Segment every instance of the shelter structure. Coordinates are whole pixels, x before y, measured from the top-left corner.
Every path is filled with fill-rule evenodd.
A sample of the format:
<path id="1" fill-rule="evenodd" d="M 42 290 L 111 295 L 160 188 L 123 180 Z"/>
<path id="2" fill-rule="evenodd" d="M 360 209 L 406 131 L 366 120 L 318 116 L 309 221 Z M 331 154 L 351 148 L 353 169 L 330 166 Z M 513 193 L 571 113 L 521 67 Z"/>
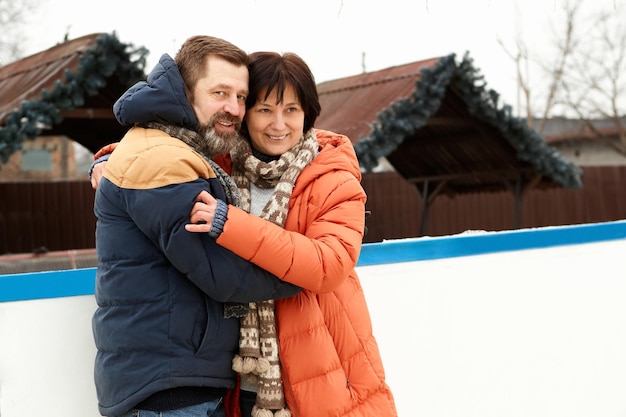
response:
<path id="1" fill-rule="evenodd" d="M 115 34 L 95 33 L 62 43 L 43 51 L 0 68 L 0 168 L 13 153 L 21 149 L 23 141 L 46 135 L 64 135 L 79 143 L 94 153 L 101 147 L 120 138 L 126 129 L 115 120 L 112 107 L 121 94 L 137 81 L 145 78 L 144 68 L 147 52 L 146 48 L 135 48 L 130 44 L 121 43 Z"/>
<path id="2" fill-rule="evenodd" d="M 501 103 L 498 93 L 487 88 L 484 78 L 474 66 L 467 53 L 459 63 L 454 54 L 317 84 L 323 110 L 315 126 L 346 134 L 352 139 L 363 171 L 374 172 L 383 160 L 419 191 L 423 206 L 420 228 L 422 235 L 428 224 L 428 208 L 437 196 L 509 190 L 515 197 L 514 227 L 520 227 L 524 194 L 532 189 L 581 188 L 581 169 L 567 160 L 521 119 L 513 116 L 511 108 Z M 0 68 L 0 169 L 12 154 L 21 149 L 24 141 L 47 135 L 65 135 L 93 152 L 121 137 L 126 129 L 115 120 L 112 109 L 114 103 L 130 86 L 146 77 L 144 70 L 147 50 L 119 42 L 115 34 L 96 33 L 59 44 L 49 49 Z"/>
<path id="3" fill-rule="evenodd" d="M 524 193 L 532 189 L 567 188 L 578 188 L 582 186 L 582 170 L 566 159 L 523 120 L 513 115 L 511 107 L 500 102 L 499 94 L 489 88 L 467 52 L 459 63 L 454 54 L 321 83 L 317 86 L 323 110 L 316 126 L 345 134 L 353 141 L 362 169 L 372 173 L 384 159 L 405 179 L 416 187 L 422 199 L 421 235 L 428 225 L 428 208 L 435 198 L 443 193 L 452 196 L 465 193 L 511 191 L 515 199 L 514 226 L 520 228 Z"/>

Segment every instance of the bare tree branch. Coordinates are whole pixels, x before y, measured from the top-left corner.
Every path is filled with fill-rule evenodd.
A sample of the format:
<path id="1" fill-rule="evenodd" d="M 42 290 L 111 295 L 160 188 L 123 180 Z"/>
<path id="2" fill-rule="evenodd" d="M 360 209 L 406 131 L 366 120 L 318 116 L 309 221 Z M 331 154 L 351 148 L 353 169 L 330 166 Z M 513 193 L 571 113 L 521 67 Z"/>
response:
<path id="1" fill-rule="evenodd" d="M 525 102 L 527 123 L 531 128 L 533 125 L 534 118 L 530 110 L 531 90 L 528 81 L 528 69 L 527 64 L 529 60 L 528 51 L 526 45 L 521 37 L 516 38 L 516 51 L 512 52 L 507 48 L 502 39 L 498 39 L 498 42 L 507 55 L 515 62 L 516 68 L 518 90 L 518 94 L 521 92 Z M 520 99 L 518 96 L 518 107 L 521 107 Z"/>
<path id="2" fill-rule="evenodd" d="M 525 101 L 526 118 L 529 122 L 540 133 L 544 130 L 547 119 L 560 112 L 563 116 L 572 115 L 585 122 L 587 132 L 592 132 L 600 139 L 626 154 L 626 127 L 623 119 L 626 114 L 626 27 L 622 23 L 626 17 L 626 1 L 615 0 L 609 8 L 602 10 L 590 0 L 566 0 L 561 8 L 562 24 L 556 24 L 552 48 L 554 52 L 550 55 L 537 58 L 530 54 L 535 51 L 528 48 L 522 37 L 518 35 L 513 51 L 508 49 L 499 41 L 506 53 L 516 64 L 518 87 Z M 607 130 L 600 131 L 595 125 L 599 119 L 613 122 L 611 137 L 607 137 Z M 531 83 L 531 69 L 540 68 L 544 74 Z M 542 97 L 542 104 L 538 106 L 537 97 Z M 621 140 L 615 143 L 615 131 Z"/>
<path id="3" fill-rule="evenodd" d="M 551 79 L 543 112 L 542 112 L 539 124 L 536 130 L 541 133 L 544 129 L 546 121 L 553 109 L 559 89 L 563 81 L 564 72 L 567 64 L 573 52 L 575 45 L 574 34 L 575 22 L 580 5 L 580 1 L 577 1 L 572 5 L 567 1 L 564 6 L 565 18 L 565 28 L 564 39 L 558 44 L 558 55 L 557 60 L 553 67 L 550 71 Z"/>
<path id="4" fill-rule="evenodd" d="M 568 94 L 563 96 L 563 101 L 569 110 L 573 111 L 583 119 L 588 120 L 595 118 L 612 120 L 620 139 L 619 148 L 621 152 L 626 153 L 626 128 L 622 122 L 626 109 L 626 30 L 622 24 L 624 13 L 623 5 L 614 2 L 612 10 L 602 10 L 592 14 L 587 25 L 579 29 L 584 35 L 584 40 L 576 49 L 574 58 L 566 70 L 566 74 L 562 87 Z"/>
<path id="5" fill-rule="evenodd" d="M 14 1 L 16 0 L 0 0 L 0 65 L 10 62 L 21 56 L 22 50 L 21 46 L 23 43 L 23 28 L 34 7 L 34 0 Z"/>

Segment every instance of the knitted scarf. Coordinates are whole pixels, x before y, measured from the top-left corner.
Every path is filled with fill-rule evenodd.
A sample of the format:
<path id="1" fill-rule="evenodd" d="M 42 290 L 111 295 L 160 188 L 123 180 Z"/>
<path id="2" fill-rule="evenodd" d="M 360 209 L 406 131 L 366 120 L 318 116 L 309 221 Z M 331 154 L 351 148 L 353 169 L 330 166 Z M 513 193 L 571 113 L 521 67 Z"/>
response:
<path id="1" fill-rule="evenodd" d="M 286 407 L 282 383 L 276 326 L 274 299 L 250 304 L 248 312 L 240 321 L 240 329 L 239 354 L 233 359 L 233 369 L 244 377 L 248 378 L 257 384 L 256 404 L 252 411 L 252 417 L 290 417 L 291 413 Z M 231 153 L 233 168 L 232 177 L 239 190 L 243 210 L 250 211 L 251 203 L 250 183 L 260 188 L 274 188 L 272 196 L 262 211 L 260 217 L 283 227 L 287 216 L 288 205 L 295 182 L 302 170 L 311 162 L 318 152 L 318 144 L 313 128 L 305 133 L 297 144 L 278 159 L 270 162 L 264 162 L 253 156 L 249 142 L 242 139 Z"/>
<path id="2" fill-rule="evenodd" d="M 216 156 L 211 146 L 211 141 L 201 136 L 198 132 L 187 129 L 183 127 L 155 122 L 146 122 L 138 124 L 138 126 L 149 129 L 155 129 L 160 130 L 172 137 L 179 139 L 188 145 L 208 162 L 215 173 L 226 195 L 227 203 L 237 207 L 241 207 L 241 200 L 239 192 L 236 185 L 230 176 L 216 163 L 211 158 Z"/>

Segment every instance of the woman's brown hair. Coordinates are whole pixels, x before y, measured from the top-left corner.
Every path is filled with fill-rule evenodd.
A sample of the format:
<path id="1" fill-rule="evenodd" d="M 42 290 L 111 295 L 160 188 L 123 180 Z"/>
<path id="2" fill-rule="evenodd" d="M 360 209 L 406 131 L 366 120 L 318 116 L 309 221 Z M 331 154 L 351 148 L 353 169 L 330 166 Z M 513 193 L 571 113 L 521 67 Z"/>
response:
<path id="1" fill-rule="evenodd" d="M 272 92 L 276 91 L 277 100 L 281 104 L 286 86 L 291 85 L 294 89 L 305 115 L 304 122 L 304 132 L 312 128 L 321 111 L 321 107 L 314 77 L 310 69 L 303 59 L 294 53 L 287 53 L 281 54 L 274 52 L 256 52 L 249 55 L 250 61 L 248 65 L 250 78 L 249 93 L 246 103 L 246 108 L 249 109 L 254 106 L 258 99 L 266 100 Z M 265 97 L 259 97 L 260 92 L 266 88 Z"/>

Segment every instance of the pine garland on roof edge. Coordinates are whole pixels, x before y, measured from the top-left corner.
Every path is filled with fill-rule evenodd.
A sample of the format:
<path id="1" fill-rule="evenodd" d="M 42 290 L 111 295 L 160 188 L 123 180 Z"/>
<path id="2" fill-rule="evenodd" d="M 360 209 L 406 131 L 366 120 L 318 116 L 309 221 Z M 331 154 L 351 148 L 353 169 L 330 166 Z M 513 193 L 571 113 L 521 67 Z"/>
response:
<path id="1" fill-rule="evenodd" d="M 407 135 L 426 125 L 429 119 L 439 108 L 447 87 L 455 70 L 455 54 L 441 58 L 432 68 L 421 69 L 420 77 L 416 82 L 416 87 L 409 97 L 398 100 L 377 114 L 377 122 L 373 124 L 371 134 L 367 137 L 361 137 L 355 145 L 355 149 L 361 166 L 370 172 L 377 166 L 378 160 L 394 151 L 403 141 Z"/>
<path id="2" fill-rule="evenodd" d="M 144 70 L 148 51 L 143 47 L 134 49 L 133 45 L 120 42 L 115 33 L 103 35 L 97 38 L 95 46 L 87 49 L 83 55 L 79 57 L 79 64 L 75 72 L 66 70 L 64 74 L 65 80 L 56 80 L 52 91 L 42 90 L 40 98 L 22 102 L 19 108 L 13 111 L 6 117 L 4 126 L 0 127 L 0 167 L 7 163 L 12 154 L 21 149 L 24 140 L 32 140 L 39 136 L 44 127 L 58 124 L 62 121 L 61 110 L 71 110 L 84 104 L 85 96 L 93 96 L 106 85 L 106 79 L 114 75 L 125 85 L 131 86 L 136 82 L 145 78 Z"/>
<path id="3" fill-rule="evenodd" d="M 431 68 L 422 69 L 420 78 L 416 82 L 416 87 L 408 98 L 398 100 L 377 114 L 377 121 L 373 124 L 371 134 L 367 137 L 361 137 L 354 147 L 361 166 L 370 173 L 378 163 L 379 158 L 388 155 L 396 149 L 406 137 L 425 125 L 430 117 L 438 110 L 448 85 L 451 81 L 460 92 L 470 114 L 497 129 L 514 148 L 519 159 L 528 162 L 540 173 L 549 177 L 566 188 L 582 188 L 582 170 L 562 157 L 554 148 L 549 146 L 541 136 L 521 119 L 513 116 L 511 107 L 500 103 L 498 93 L 493 90 L 487 89 L 484 77 L 473 65 L 473 61 L 466 52 L 460 64 L 455 63 L 455 53 L 442 58 Z"/>
<path id="4" fill-rule="evenodd" d="M 562 157 L 556 149 L 548 145 L 544 138 L 535 130 L 529 127 L 523 119 L 513 116 L 511 106 L 499 103 L 499 95 L 496 91 L 487 89 L 484 78 L 473 65 L 473 61 L 466 52 L 464 58 L 457 68 L 455 80 L 455 85 L 460 92 L 470 114 L 498 129 L 506 140 L 513 146 L 519 159 L 529 163 L 540 173 L 552 179 L 566 188 L 582 188 L 582 169 Z"/>

